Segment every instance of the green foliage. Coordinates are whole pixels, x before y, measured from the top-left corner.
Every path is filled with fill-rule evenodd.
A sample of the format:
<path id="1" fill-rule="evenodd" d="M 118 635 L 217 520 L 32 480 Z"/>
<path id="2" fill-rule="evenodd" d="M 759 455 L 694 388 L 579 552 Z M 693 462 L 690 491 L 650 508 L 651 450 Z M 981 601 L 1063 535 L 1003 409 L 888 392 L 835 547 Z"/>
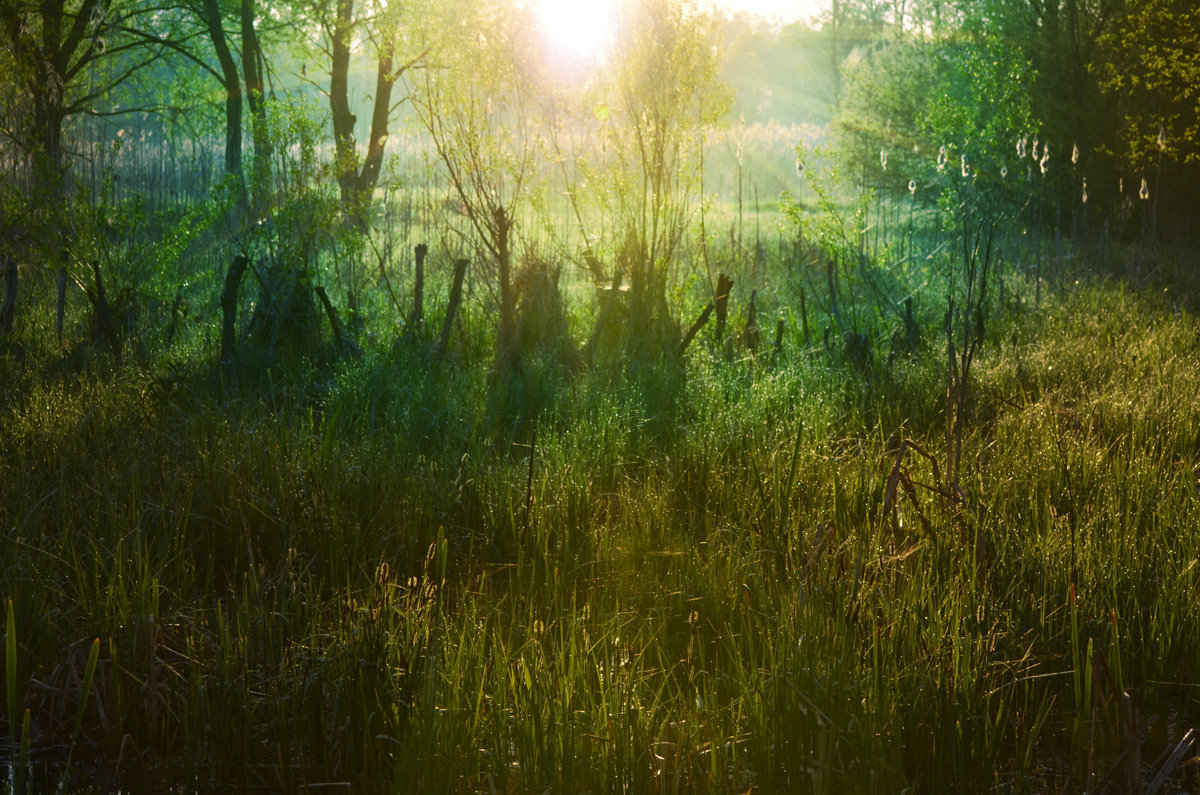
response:
<path id="1" fill-rule="evenodd" d="M 1031 72 L 1022 55 L 1001 43 L 964 41 L 935 42 L 897 41 L 867 52 L 847 66 L 845 98 L 836 120 L 841 155 L 860 175 L 864 185 L 878 186 L 898 197 L 914 188 L 925 201 L 938 196 L 949 186 L 957 194 L 968 179 L 974 191 L 986 190 L 996 199 L 1005 196 L 1010 209 L 1025 197 L 1011 185 L 1026 175 L 1026 164 L 1019 163 L 1016 151 L 1018 141 L 1037 134 L 1029 99 Z"/>
<path id="2" fill-rule="evenodd" d="M 909 179 L 918 178 L 923 186 L 930 172 L 929 163 L 941 144 L 945 129 L 931 129 L 927 121 L 934 98 L 940 90 L 945 90 L 938 67 L 940 58 L 933 45 L 902 40 L 881 45 L 851 59 L 844 68 L 845 91 L 835 121 L 841 158 L 860 173 L 863 184 L 880 186 L 897 195 L 907 190 Z M 881 153 L 886 155 L 886 167 Z"/>
<path id="3" fill-rule="evenodd" d="M 1093 66 L 1101 87 L 1116 106 L 1112 115 L 1119 133 L 1104 144 L 1105 154 L 1115 157 L 1120 172 L 1131 186 L 1145 178 L 1157 212 L 1159 195 L 1166 195 L 1163 214 L 1173 228 L 1186 227 L 1186 207 L 1196 202 L 1197 171 L 1200 167 L 1200 127 L 1195 110 L 1195 87 L 1200 79 L 1200 59 L 1197 55 L 1197 31 L 1200 27 L 1200 12 L 1193 3 L 1166 0 L 1127 0 L 1118 6 L 1097 44 L 1104 57 Z"/>
<path id="4" fill-rule="evenodd" d="M 1002 170 L 1013 173 L 1013 182 L 1022 175 L 1016 151 L 1019 138 L 1037 132 L 1029 101 L 1030 66 L 1020 53 L 1001 44 L 987 42 L 975 45 L 947 46 L 931 58 L 938 67 L 929 96 L 929 104 L 919 123 L 927 140 L 946 146 L 947 168 L 959 167 L 960 175 L 964 169 L 976 184 L 999 185 L 1003 183 Z"/>
<path id="5" fill-rule="evenodd" d="M 1200 128 L 1192 111 L 1194 87 L 1200 79 L 1200 60 L 1195 45 L 1200 22 L 1200 10 L 1193 4 L 1176 0 L 1130 0 L 1120 4 L 1109 29 L 1100 40 L 1110 58 L 1101 68 L 1102 85 L 1108 91 L 1118 96 L 1123 107 L 1122 121 L 1126 135 L 1126 160 L 1134 169 L 1143 170 L 1152 165 L 1164 150 L 1178 162 L 1195 162 L 1200 156 Z M 1163 142 L 1159 141 L 1159 129 L 1164 131 Z"/>
<path id="6" fill-rule="evenodd" d="M 700 150 L 704 126 L 715 120 L 723 110 L 715 73 L 710 20 L 683 4 L 666 0 L 640 0 L 626 6 L 614 59 L 609 113 L 604 116 L 602 130 L 609 156 L 598 169 L 610 186 L 601 209 L 616 219 L 617 260 L 630 279 L 635 318 L 640 312 L 648 318 L 666 292 L 669 270 L 690 226 L 699 186 Z"/>

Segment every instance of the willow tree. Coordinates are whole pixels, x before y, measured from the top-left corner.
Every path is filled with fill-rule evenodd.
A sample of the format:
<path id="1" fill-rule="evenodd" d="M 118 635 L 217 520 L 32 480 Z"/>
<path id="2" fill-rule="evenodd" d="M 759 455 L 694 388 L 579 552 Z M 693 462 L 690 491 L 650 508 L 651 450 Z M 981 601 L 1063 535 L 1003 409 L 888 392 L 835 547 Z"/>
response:
<path id="1" fill-rule="evenodd" d="M 66 205 L 69 198 L 67 133 L 69 120 L 80 115 L 107 116 L 128 112 L 116 96 L 122 87 L 163 54 L 166 48 L 136 31 L 170 27 L 171 15 L 134 0 L 0 0 L 0 44 L 6 51 L 0 62 L 5 67 L 0 89 L 6 114 L 2 131 L 13 144 L 7 155 L 7 195 L 0 205 L 0 259 L 10 260 L 5 269 L 3 321 L 10 327 L 15 310 L 17 271 L 11 260 L 21 255 L 59 270 L 60 306 L 69 252 Z M 96 290 L 104 300 L 96 269 Z"/>
<path id="2" fill-rule="evenodd" d="M 142 31 L 169 28 L 173 19 L 169 12 L 134 0 L 0 0 L 0 41 L 8 51 L 11 72 L 3 84 L 18 118 L 13 119 L 9 133 L 30 161 L 33 193 L 60 198 L 68 156 L 64 136 L 68 120 L 79 115 L 106 116 L 129 112 L 113 100 L 119 89 L 167 51 L 160 37 L 147 37 Z"/>
<path id="3" fill-rule="evenodd" d="M 698 214 L 704 128 L 716 120 L 724 108 L 724 94 L 715 76 L 714 30 L 711 17 L 677 0 L 632 0 L 623 7 L 609 73 L 609 104 L 600 110 L 604 151 L 597 174 L 609 189 L 601 192 L 603 213 L 616 221 L 618 269 L 629 278 L 629 314 L 627 352 L 636 356 L 654 358 L 662 351 L 677 348 L 680 331 L 668 308 L 666 296 L 677 255 Z"/>
<path id="4" fill-rule="evenodd" d="M 381 174 L 389 131 L 395 112 L 406 96 L 395 96 L 397 83 L 406 72 L 419 66 L 425 56 L 418 43 L 423 39 L 418 32 L 425 5 L 414 2 L 387 2 L 383 0 L 308 0 L 300 6 L 322 32 L 318 47 L 328 66 L 328 88 L 324 89 L 329 103 L 334 139 L 334 170 L 339 189 L 343 217 L 352 225 L 361 228 L 365 226 L 371 198 Z M 355 64 L 365 58 L 373 62 L 375 74 L 373 89 L 368 97 L 371 111 L 366 130 L 365 152 L 359 142 L 359 134 L 364 130 L 352 107 L 350 87 Z"/>
<path id="5" fill-rule="evenodd" d="M 180 6 L 198 28 L 199 35 L 164 42 L 171 49 L 197 64 L 221 85 L 224 96 L 225 136 L 225 174 L 237 183 L 243 204 L 246 198 L 243 162 L 243 130 L 246 106 L 249 105 L 254 149 L 253 173 L 258 190 L 264 191 L 270 169 L 270 143 L 268 133 L 265 82 L 266 65 L 259 30 L 260 10 L 254 0 L 180 0 Z"/>
<path id="6" fill-rule="evenodd" d="M 431 140 L 454 201 L 486 257 L 475 266 L 493 290 L 497 301 L 497 371 L 504 372 L 514 359 L 516 330 L 514 278 L 514 252 L 518 219 L 534 178 L 539 156 L 539 140 L 534 123 L 532 46 L 525 40 L 530 26 L 521 9 L 501 1 L 478 0 L 438 4 L 440 24 L 433 26 L 437 39 L 431 42 L 428 65 L 409 81 L 416 118 Z"/>
<path id="7" fill-rule="evenodd" d="M 226 130 L 225 173 L 242 183 L 242 130 L 243 110 L 242 80 L 226 28 L 223 11 L 218 0 L 193 0 L 189 7 L 202 22 L 218 64 L 218 69 L 212 69 L 204 59 L 197 59 L 217 79 L 225 93 L 225 116 Z"/>

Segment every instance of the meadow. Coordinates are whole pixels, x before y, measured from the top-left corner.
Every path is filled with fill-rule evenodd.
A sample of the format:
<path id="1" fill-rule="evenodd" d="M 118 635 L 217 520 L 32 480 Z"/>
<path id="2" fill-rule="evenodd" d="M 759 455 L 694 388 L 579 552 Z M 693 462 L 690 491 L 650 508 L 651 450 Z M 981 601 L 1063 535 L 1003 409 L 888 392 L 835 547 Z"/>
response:
<path id="1" fill-rule="evenodd" d="M 0 96 L 0 671 L 0 792 L 839 793 L 1197 793 L 1200 764 L 1200 287 L 1192 222 L 1198 167 L 1190 7 L 1182 0 L 1131 0 L 1030 10 L 1007 3 L 835 3 L 815 26 L 775 23 L 668 0 L 613 4 L 607 40 L 590 28 L 591 61 L 537 39 L 553 5 L 524 2 L 147 4 L 0 1 Z"/>
<path id="2" fill-rule="evenodd" d="M 19 339 L 5 338 L 0 436 L 5 736 L 6 790 L 345 791 L 604 792 L 1194 791 L 1200 523 L 1200 350 L 1194 313 L 1198 291 L 1184 252 L 1158 252 L 1157 264 L 1134 271 L 1130 246 L 1113 243 L 1106 263 L 1079 252 L 1042 274 L 1014 241 L 1002 291 L 992 291 L 964 391 L 956 394 L 945 294 L 956 265 L 937 262 L 942 246 L 928 226 L 915 245 L 934 254 L 889 268 L 845 267 L 841 310 L 864 332 L 837 333 L 820 247 L 785 238 L 719 256 L 735 278 L 724 335 L 707 324 L 674 365 L 560 370 L 528 357 L 519 395 L 496 385 L 486 304 L 467 300 L 445 359 L 404 333 L 362 335 L 359 354 L 217 363 L 215 306 L 142 317 L 115 359 L 78 294 L 60 348 L 48 300 Z M 910 218 L 886 206 L 879 215 L 898 220 L 871 262 L 914 247 Z M 585 301 L 567 302 L 570 333 L 582 340 L 598 311 Z M 430 268 L 430 321 L 439 318 L 449 277 L 444 266 Z M 748 284 L 756 285 L 760 333 L 747 332 Z M 411 267 L 393 288 L 412 290 Z"/>

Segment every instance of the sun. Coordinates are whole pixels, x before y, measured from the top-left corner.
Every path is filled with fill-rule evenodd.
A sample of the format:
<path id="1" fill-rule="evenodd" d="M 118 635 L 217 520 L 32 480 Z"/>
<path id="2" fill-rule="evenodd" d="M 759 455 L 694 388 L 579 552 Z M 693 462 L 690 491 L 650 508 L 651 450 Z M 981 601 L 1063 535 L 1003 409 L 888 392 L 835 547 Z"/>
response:
<path id="1" fill-rule="evenodd" d="M 601 57 L 613 33 L 615 19 L 614 0 L 537 0 L 536 7 L 540 31 L 549 54 L 556 59 L 567 64 L 578 64 L 594 62 Z"/>

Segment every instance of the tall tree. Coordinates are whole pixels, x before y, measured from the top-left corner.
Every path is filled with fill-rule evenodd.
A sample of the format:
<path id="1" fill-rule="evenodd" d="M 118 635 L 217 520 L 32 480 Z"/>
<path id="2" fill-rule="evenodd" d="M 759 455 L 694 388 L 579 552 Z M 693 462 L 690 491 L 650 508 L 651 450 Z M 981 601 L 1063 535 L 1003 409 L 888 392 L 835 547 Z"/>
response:
<path id="1" fill-rule="evenodd" d="M 488 258 L 479 264 L 496 292 L 498 307 L 497 342 L 497 371 L 505 371 L 513 360 L 516 329 L 513 256 L 519 215 L 535 173 L 539 144 L 532 127 L 532 96 L 529 64 L 524 60 L 532 50 L 525 38 L 529 29 L 521 10 L 502 0 L 498 2 L 442 3 L 439 8 L 441 23 L 433 28 L 441 32 L 429 66 L 412 79 L 413 108 L 422 128 L 429 134 L 455 198 Z"/>
<path id="2" fill-rule="evenodd" d="M 128 34 L 153 24 L 156 10 L 136 0 L 0 0 L 0 33 L 11 52 L 14 84 L 28 102 L 26 117 L 16 136 L 26 151 L 33 157 L 34 189 L 56 195 L 61 189 L 65 165 L 64 126 L 69 117 L 84 113 L 104 114 L 113 112 L 97 105 L 163 53 L 163 47 L 148 46 L 144 37 Z"/>
<path id="3" fill-rule="evenodd" d="M 13 74 L 3 87 L 9 108 L 15 112 L 11 132 L 30 178 L 15 187 L 15 193 L 24 194 L 24 211 L 14 219 L 0 219 L 5 230 L 0 239 L 0 257 L 17 254 L 13 249 L 35 247 L 34 259 L 59 270 L 61 284 L 65 283 L 70 242 L 64 234 L 64 205 L 68 199 L 66 126 L 70 119 L 81 114 L 112 115 L 130 110 L 113 104 L 116 92 L 165 51 L 136 32 L 171 21 L 168 13 L 156 18 L 156 10 L 136 0 L 0 0 L 0 39 L 6 47 Z M 5 313 L 10 321 L 15 310 L 17 270 L 12 267 L 8 281 Z M 97 311 L 107 312 L 96 264 Z"/>
<path id="4" fill-rule="evenodd" d="M 329 99 L 335 141 L 335 168 L 344 216 L 356 226 L 365 226 L 370 200 L 380 176 L 392 112 L 394 89 L 398 79 L 421 62 L 423 53 L 402 54 L 402 46 L 408 39 L 404 35 L 402 12 L 408 7 L 400 3 L 389 4 L 374 0 L 358 5 L 355 0 L 331 0 L 325 0 L 318 9 L 329 45 L 330 69 Z M 351 107 L 349 87 L 352 57 L 357 47 L 367 44 L 373 46 L 376 65 L 375 88 L 372 97 L 372 110 L 365 156 L 360 156 L 356 135 L 357 118 Z"/>
<path id="5" fill-rule="evenodd" d="M 1179 233 L 1193 232 L 1195 207 L 1200 198 L 1200 116 L 1197 112 L 1197 99 L 1200 82 L 1200 7 L 1191 0 L 1122 0 L 1100 42 L 1105 56 L 1097 71 L 1103 90 L 1117 105 L 1112 117 L 1119 126 L 1116 138 L 1109 144 L 1130 189 L 1146 180 L 1146 189 L 1138 194 L 1153 196 L 1154 216 L 1158 216 L 1157 207 L 1162 206 L 1161 220 L 1165 227 L 1174 226 Z"/>
<path id="6" fill-rule="evenodd" d="M 241 57 L 246 100 L 250 113 L 251 135 L 254 147 L 253 162 L 250 182 L 253 213 L 256 217 L 267 211 L 272 147 L 268 127 L 265 82 L 266 63 L 264 54 L 256 26 L 257 20 L 256 0 L 241 0 L 239 17 L 241 34 Z"/>
<path id="7" fill-rule="evenodd" d="M 1078 151 L 1076 166 L 1092 176 L 1093 184 L 1099 184 L 1103 173 L 1111 168 L 1105 155 L 1116 133 L 1112 103 L 1099 91 L 1098 72 L 1103 55 L 1099 44 L 1112 25 L 1120 0 L 959 0 L 960 14 L 965 32 L 984 40 L 1000 40 L 1021 50 L 1031 67 L 1025 87 L 1034 117 L 1039 121 L 1041 143 L 1049 142 L 1054 160 L 1062 165 Z M 1078 185 L 1068 178 L 1068 171 L 1059 167 L 1052 176 L 1051 185 L 1071 195 L 1077 195 Z"/>
<path id="8" fill-rule="evenodd" d="M 243 112 L 242 81 L 225 28 L 222 9 L 218 0 L 198 0 L 192 7 L 203 23 L 219 65 L 219 72 L 210 70 L 220 83 L 225 93 L 225 120 L 226 126 L 225 173 L 242 182 L 242 128 Z"/>
<path id="9" fill-rule="evenodd" d="M 235 24 L 240 15 L 240 10 L 221 0 L 179 0 L 178 10 L 190 21 L 190 29 L 176 35 L 165 35 L 162 31 L 152 30 L 139 32 L 145 39 L 166 47 L 196 64 L 220 84 L 225 95 L 225 173 L 236 178 L 240 183 L 242 176 L 242 153 L 243 101 L 242 80 L 235 52 L 237 48 L 237 41 L 227 33 L 227 17 L 234 17 Z M 210 63 L 210 58 L 215 56 L 217 62 L 215 66 Z"/>
<path id="10" fill-rule="evenodd" d="M 266 85 L 267 63 L 259 29 L 262 9 L 258 0 L 180 0 L 180 5 L 199 26 L 201 34 L 158 40 L 164 45 L 197 63 L 219 83 L 225 95 L 225 173 L 237 181 L 243 205 L 247 199 L 247 188 L 243 165 L 244 120 L 248 109 L 253 150 L 253 159 L 249 183 L 256 213 L 261 213 L 266 206 L 269 189 L 272 142 L 269 135 Z M 207 43 L 207 47 L 195 45 L 200 37 Z M 215 56 L 216 66 L 209 62 Z"/>
<path id="11" fill-rule="evenodd" d="M 616 219 L 620 239 L 617 259 L 629 277 L 632 353 L 653 355 L 675 348 L 679 335 L 667 331 L 673 325 L 665 297 L 671 269 L 681 242 L 692 227 L 700 188 L 700 159 L 703 129 L 723 112 L 723 94 L 716 79 L 712 18 L 676 0 L 632 0 L 625 8 L 610 71 L 611 112 L 605 114 L 604 133 L 611 162 L 604 163 L 611 185 L 606 213 Z"/>

